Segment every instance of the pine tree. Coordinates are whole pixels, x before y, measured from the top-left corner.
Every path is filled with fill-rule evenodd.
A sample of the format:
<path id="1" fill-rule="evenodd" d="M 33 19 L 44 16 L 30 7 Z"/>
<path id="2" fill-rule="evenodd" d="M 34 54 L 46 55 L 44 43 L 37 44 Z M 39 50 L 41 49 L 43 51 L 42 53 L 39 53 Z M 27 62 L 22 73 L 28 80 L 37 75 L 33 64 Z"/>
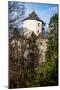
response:
<path id="1" fill-rule="evenodd" d="M 58 14 L 56 14 L 52 16 L 50 20 L 49 27 L 50 30 L 48 40 L 47 46 L 46 57 L 46 63 L 47 61 L 46 65 L 45 70 L 46 75 L 46 79 L 47 85 L 57 85 L 58 83 Z"/>

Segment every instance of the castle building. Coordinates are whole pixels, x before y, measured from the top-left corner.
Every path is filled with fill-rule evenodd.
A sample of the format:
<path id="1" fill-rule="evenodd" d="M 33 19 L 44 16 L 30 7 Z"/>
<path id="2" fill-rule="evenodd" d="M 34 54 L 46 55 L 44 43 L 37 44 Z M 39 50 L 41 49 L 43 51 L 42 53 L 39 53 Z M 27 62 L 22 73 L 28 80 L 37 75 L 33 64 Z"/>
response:
<path id="1" fill-rule="evenodd" d="M 23 22 L 23 26 L 25 30 L 25 34 L 28 34 L 32 32 L 33 30 L 36 35 L 37 35 L 43 31 L 44 29 L 45 24 L 44 21 L 41 20 L 35 12 L 34 10 L 30 15 L 29 13 L 29 16 L 24 19 Z"/>

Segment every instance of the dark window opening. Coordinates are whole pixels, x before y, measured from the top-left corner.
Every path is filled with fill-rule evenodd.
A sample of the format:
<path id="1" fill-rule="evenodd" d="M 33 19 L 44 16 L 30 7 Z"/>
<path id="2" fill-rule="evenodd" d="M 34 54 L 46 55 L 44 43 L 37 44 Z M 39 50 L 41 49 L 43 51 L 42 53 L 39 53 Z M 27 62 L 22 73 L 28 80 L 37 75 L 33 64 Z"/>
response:
<path id="1" fill-rule="evenodd" d="M 40 24 L 41 23 L 38 23 L 38 28 Z"/>
<path id="2" fill-rule="evenodd" d="M 42 42 L 39 43 L 42 45 Z"/>
<path id="3" fill-rule="evenodd" d="M 39 33 L 39 30 L 37 30 L 37 33 Z"/>

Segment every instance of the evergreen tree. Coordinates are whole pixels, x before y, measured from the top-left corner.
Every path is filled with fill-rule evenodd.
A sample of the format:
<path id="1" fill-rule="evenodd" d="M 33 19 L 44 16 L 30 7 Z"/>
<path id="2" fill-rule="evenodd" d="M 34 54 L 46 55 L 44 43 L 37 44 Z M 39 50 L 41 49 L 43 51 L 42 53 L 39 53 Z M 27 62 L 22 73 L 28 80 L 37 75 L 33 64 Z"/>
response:
<path id="1" fill-rule="evenodd" d="M 35 69 L 36 73 L 35 74 L 35 78 L 31 85 L 34 86 L 49 86 L 58 85 L 58 14 L 55 14 L 55 15 L 51 17 L 49 25 L 49 29 L 50 29 L 48 40 L 46 53 L 45 58 L 46 56 L 46 60 L 43 65 L 42 67 L 41 65 L 36 68 Z"/>
<path id="2" fill-rule="evenodd" d="M 49 27 L 50 30 L 48 40 L 47 46 L 46 57 L 46 65 L 45 69 L 46 79 L 47 85 L 57 85 L 58 83 L 58 14 L 56 14 L 52 16 L 50 20 Z"/>

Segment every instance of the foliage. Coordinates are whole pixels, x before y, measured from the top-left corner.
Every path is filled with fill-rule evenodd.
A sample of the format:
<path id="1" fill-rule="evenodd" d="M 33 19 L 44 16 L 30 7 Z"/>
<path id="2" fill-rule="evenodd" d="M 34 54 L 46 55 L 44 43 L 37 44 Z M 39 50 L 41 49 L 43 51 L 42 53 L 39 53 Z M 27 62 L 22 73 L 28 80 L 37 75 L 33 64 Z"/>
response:
<path id="1" fill-rule="evenodd" d="M 24 16 L 25 14 L 25 5 L 24 7 L 23 3 L 20 2 L 20 3 L 13 1 L 11 2 L 10 0 L 8 3 L 8 18 L 9 32 L 9 37 L 10 39 L 13 35 L 14 30 L 13 32 L 14 28 L 18 28 L 16 29 L 21 28 L 22 28 Z"/>
<path id="2" fill-rule="evenodd" d="M 50 29 L 48 40 L 46 54 L 46 61 L 44 63 L 40 64 L 38 63 L 39 61 L 40 56 L 39 56 L 40 54 L 39 53 L 38 44 L 37 46 L 36 41 L 38 38 L 34 33 L 33 31 L 31 35 L 31 36 L 27 38 L 25 38 L 25 36 L 21 34 L 20 33 L 17 28 L 14 29 L 13 36 L 10 40 L 9 43 L 9 55 L 10 53 L 9 57 L 10 61 L 9 59 L 9 83 L 10 87 L 9 85 L 10 88 L 25 87 L 43 86 L 47 86 L 58 85 L 58 16 L 56 13 L 55 15 L 51 17 L 49 25 L 49 29 Z M 26 51 L 28 51 L 27 56 L 27 58 L 24 57 L 25 50 Z M 11 44 L 11 43 L 14 39 L 14 45 Z M 18 42 L 20 43 L 18 47 Z"/>
<path id="3" fill-rule="evenodd" d="M 13 88 L 18 87 L 27 87 L 29 82 L 30 85 L 34 77 L 35 70 L 34 70 L 38 63 L 38 52 L 39 54 L 38 49 L 36 43 L 36 38 L 37 38 L 35 34 L 34 35 L 34 31 L 32 34 L 28 39 L 25 39 L 26 38 L 22 35 L 21 37 L 21 35 L 17 29 L 17 28 L 14 29 L 13 38 L 10 39 L 10 47 L 9 51 L 10 49 L 9 53 L 10 51 L 9 55 L 10 53 L 9 57 L 10 55 L 9 60 L 10 58 L 9 63 L 9 84 L 10 86 L 8 87 L 12 88 L 15 87 Z M 24 56 L 24 54 L 25 50 L 28 50 L 28 54 L 26 59 Z M 20 43 L 21 47 L 18 47 L 18 40 Z M 29 44 L 29 48 L 28 46 L 27 49 L 25 47 L 28 43 Z M 11 43 L 14 39 L 14 43 L 12 45 Z M 24 39 L 25 41 L 27 40 L 27 44 L 26 42 L 24 43 Z M 19 51 L 20 48 L 21 51 Z"/>
<path id="4" fill-rule="evenodd" d="M 41 65 L 37 66 L 35 69 L 35 74 L 34 79 L 31 84 L 31 86 L 49 86 L 58 85 L 58 16 L 56 13 L 55 15 L 51 17 L 49 26 L 50 30 L 48 40 L 46 54 L 46 62 Z"/>
<path id="5" fill-rule="evenodd" d="M 45 68 L 46 78 L 49 85 L 57 85 L 58 83 L 58 15 L 56 14 L 52 16 L 50 20 L 49 26 L 50 30 L 49 34 L 47 47 L 46 56 L 46 64 Z"/>

